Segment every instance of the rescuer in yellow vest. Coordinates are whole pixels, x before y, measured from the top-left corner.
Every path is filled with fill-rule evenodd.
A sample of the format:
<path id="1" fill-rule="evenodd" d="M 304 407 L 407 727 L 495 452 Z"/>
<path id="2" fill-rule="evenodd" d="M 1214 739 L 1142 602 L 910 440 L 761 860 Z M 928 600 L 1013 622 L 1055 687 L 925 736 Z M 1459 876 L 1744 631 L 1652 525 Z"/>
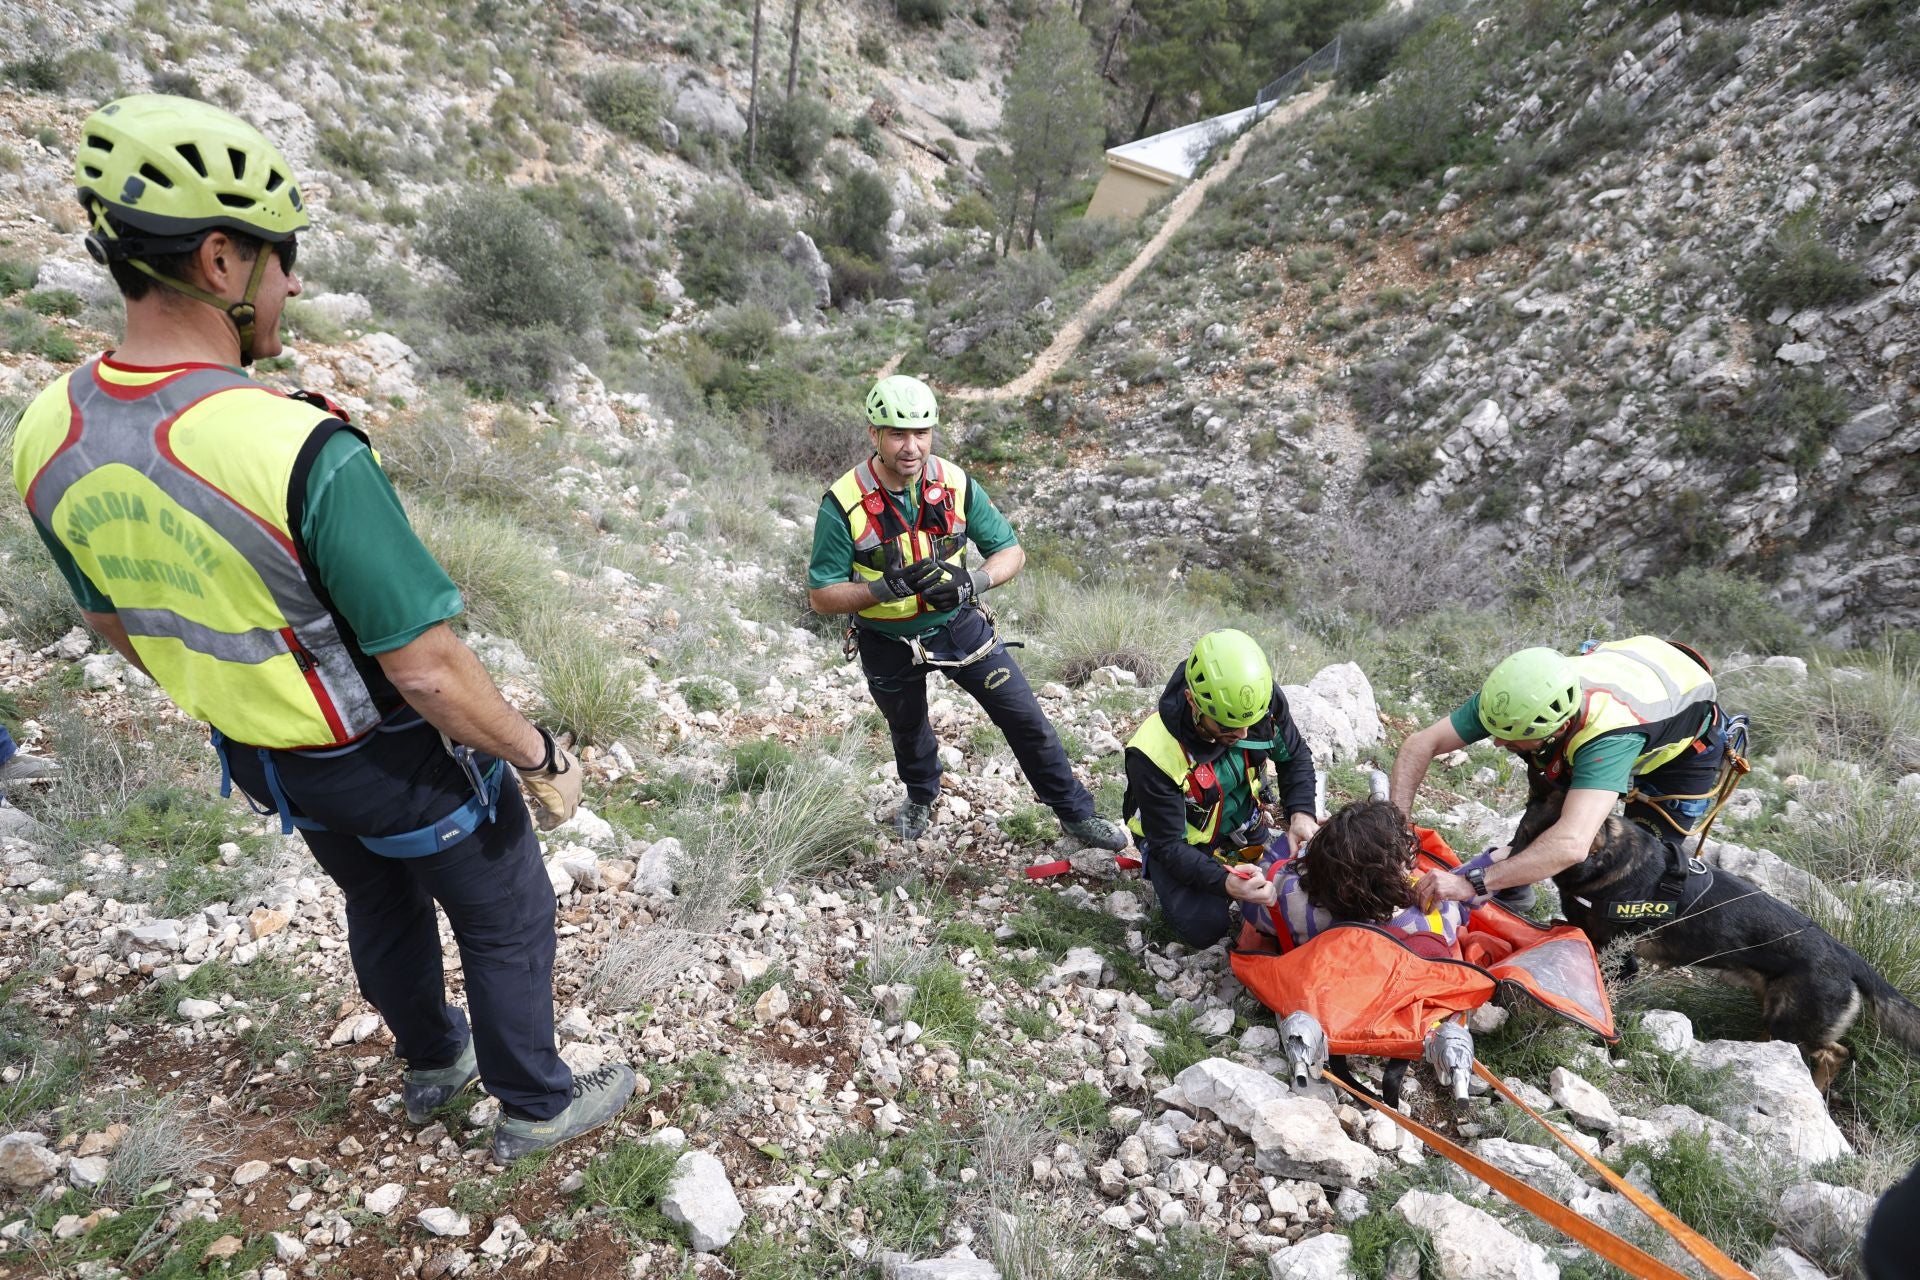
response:
<path id="1" fill-rule="evenodd" d="M 1276 891 L 1257 866 L 1269 847 L 1284 838 L 1296 850 L 1316 832 L 1314 761 L 1258 642 L 1241 630 L 1225 629 L 1204 635 L 1166 684 L 1157 708 L 1127 742 L 1125 813 L 1166 922 L 1189 945 L 1201 949 L 1226 938 L 1232 928 L 1231 904 L 1236 900 L 1262 908 L 1274 905 Z M 1261 772 L 1271 764 L 1277 773 L 1277 792 L 1267 795 Z M 1265 809 L 1285 818 L 1285 830 L 1270 829 Z"/>
<path id="2" fill-rule="evenodd" d="M 1017 575 L 1026 559 L 1012 526 L 961 468 L 931 452 L 938 411 L 933 391 L 916 378 L 896 374 L 877 381 L 866 399 L 872 455 L 834 481 L 817 512 L 808 576 L 810 604 L 820 614 L 853 614 L 852 637 L 871 694 L 888 724 L 906 797 L 893 823 L 901 837 L 912 841 L 927 833 L 943 772 L 930 722 L 925 686 L 929 672 L 940 671 L 971 694 L 1002 732 L 1041 802 L 1054 810 L 1066 834 L 1088 845 L 1116 850 L 1126 847 L 1127 833 L 1117 822 L 1096 816 L 1093 797 L 1074 774 L 1060 741 L 1018 665 L 1001 644 L 979 598 Z M 969 543 L 986 558 L 976 569 L 966 563 Z"/>
<path id="3" fill-rule="evenodd" d="M 1391 775 L 1391 799 L 1407 813 L 1434 757 L 1488 737 L 1542 769 L 1548 780 L 1568 789 L 1558 821 L 1517 855 L 1497 862 L 1476 880 L 1437 871 L 1422 880 L 1422 901 L 1466 901 L 1491 894 L 1522 911 L 1532 903 L 1532 885 L 1583 861 L 1618 799 L 1634 792 L 1625 814 L 1667 840 L 1678 859 L 1677 831 L 1691 831 L 1704 816 L 1726 752 L 1725 717 L 1717 705 L 1715 682 L 1699 655 L 1670 642 L 1645 635 L 1590 647 L 1572 658 L 1544 646 L 1520 650 L 1496 665 L 1481 690 L 1447 717 L 1409 736 L 1396 756 Z"/>
<path id="4" fill-rule="evenodd" d="M 280 152 L 250 124 L 205 103 L 167 95 L 136 95 L 107 104 L 83 123 L 74 173 L 92 257 L 108 267 L 126 303 L 126 341 L 52 384 L 24 411 L 13 445 L 13 480 L 90 626 L 212 732 L 224 776 L 287 830 L 297 828 L 345 898 L 349 945 L 360 989 L 393 1031 L 408 1118 L 418 1124 L 478 1077 L 504 1108 L 491 1150 L 502 1161 L 585 1132 L 616 1115 L 636 1086 L 626 1066 L 573 1075 L 557 1055 L 552 1017 L 554 898 L 525 802 L 502 775 L 512 766 L 549 827 L 572 815 L 581 795 L 581 769 L 567 750 L 513 709 L 447 623 L 462 610 L 460 594 L 415 536 L 364 435 L 324 397 L 280 392 L 247 377 L 244 366 L 278 352 L 285 300 L 298 294 L 297 233 L 310 224 L 300 188 Z M 471 1019 L 446 1001 L 435 902 L 445 911 L 460 947 Z"/>

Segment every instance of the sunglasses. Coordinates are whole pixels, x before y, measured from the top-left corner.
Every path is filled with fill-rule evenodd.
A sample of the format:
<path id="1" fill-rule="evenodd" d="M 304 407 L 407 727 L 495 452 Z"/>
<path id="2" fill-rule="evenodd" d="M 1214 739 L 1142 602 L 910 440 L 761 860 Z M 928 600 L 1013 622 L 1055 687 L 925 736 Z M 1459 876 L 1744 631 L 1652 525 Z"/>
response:
<path id="1" fill-rule="evenodd" d="M 273 243 L 272 248 L 279 261 L 283 273 L 290 274 L 294 271 L 298 250 L 297 236 L 289 235 L 286 240 Z"/>

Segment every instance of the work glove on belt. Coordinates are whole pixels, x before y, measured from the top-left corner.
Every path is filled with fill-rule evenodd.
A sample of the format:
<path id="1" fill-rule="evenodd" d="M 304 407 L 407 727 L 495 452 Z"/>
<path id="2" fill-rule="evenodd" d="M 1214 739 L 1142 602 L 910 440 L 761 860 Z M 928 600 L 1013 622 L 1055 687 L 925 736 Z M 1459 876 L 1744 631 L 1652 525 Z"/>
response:
<path id="1" fill-rule="evenodd" d="M 938 579 L 942 566 L 930 557 L 896 568 L 889 568 L 881 578 L 870 581 L 869 587 L 877 603 L 885 603 L 919 594 Z"/>
<path id="2" fill-rule="evenodd" d="M 542 831 L 550 831 L 568 821 L 578 809 L 582 793 L 583 773 L 578 760 L 555 740 L 549 731 L 539 728 L 547 753 L 541 765 L 533 768 L 516 768 L 534 811 L 537 824 Z"/>
<path id="3" fill-rule="evenodd" d="M 993 585 L 984 570 L 967 570 L 954 562 L 941 562 L 938 567 L 944 575 L 939 581 L 921 591 L 921 598 L 931 610 L 942 612 L 958 608 L 972 602 Z"/>

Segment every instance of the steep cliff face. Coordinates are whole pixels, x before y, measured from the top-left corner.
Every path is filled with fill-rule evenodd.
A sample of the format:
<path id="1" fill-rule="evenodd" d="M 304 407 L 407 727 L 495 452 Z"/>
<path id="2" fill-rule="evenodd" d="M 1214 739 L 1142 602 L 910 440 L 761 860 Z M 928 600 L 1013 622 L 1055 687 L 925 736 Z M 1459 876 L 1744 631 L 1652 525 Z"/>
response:
<path id="1" fill-rule="evenodd" d="M 1533 7 L 1489 4 L 1433 20 L 1368 96 L 1334 100 L 1313 124 L 1269 137 L 1101 333 L 1048 408 L 1106 441 L 1108 468 L 1033 482 L 1062 530 L 1095 528 L 1137 557 L 1159 546 L 1205 547 L 1224 565 L 1277 524 L 1306 547 L 1352 497 L 1374 508 L 1410 504 L 1447 537 L 1502 558 L 1558 550 L 1576 570 L 1608 562 L 1630 583 L 1720 564 L 1762 576 L 1801 617 L 1839 641 L 1920 619 L 1920 424 L 1913 409 L 1920 389 L 1920 187 L 1915 186 L 1920 32 L 1877 4 L 1784 5 L 1745 19 L 1596 3 L 1526 30 Z M 1443 133 L 1447 159 L 1421 178 L 1380 142 L 1386 121 Z M 1467 84 L 1457 126 L 1446 123 L 1446 76 Z"/>

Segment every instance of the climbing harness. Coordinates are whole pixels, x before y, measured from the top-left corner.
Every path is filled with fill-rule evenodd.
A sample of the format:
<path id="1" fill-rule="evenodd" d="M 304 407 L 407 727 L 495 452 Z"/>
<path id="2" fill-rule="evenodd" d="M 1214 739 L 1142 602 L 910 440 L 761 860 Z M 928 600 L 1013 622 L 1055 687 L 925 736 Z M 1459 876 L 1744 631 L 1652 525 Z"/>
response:
<path id="1" fill-rule="evenodd" d="M 872 634 L 905 644 L 913 654 L 916 665 L 945 669 L 955 669 L 968 667 L 988 656 L 1002 643 L 998 637 L 996 615 L 983 603 L 976 601 L 971 606 L 984 617 L 988 627 L 987 639 L 978 647 L 963 657 L 950 659 L 934 657 L 928 654 L 922 636 L 899 636 L 869 628 Z M 851 662 L 858 656 L 858 635 L 862 628 L 849 623 L 843 643 L 843 658 Z M 1009 641 L 1003 646 L 1009 648 L 1025 647 L 1020 641 Z"/>
<path id="2" fill-rule="evenodd" d="M 454 743 L 441 733 L 442 744 L 465 775 L 474 795 L 452 812 L 430 825 L 390 836 L 355 836 L 359 843 L 377 855 L 401 860 L 431 855 L 458 843 L 494 821 L 506 766 L 497 757 L 483 767 L 480 754 L 469 747 Z M 273 804 L 262 808 L 248 793 L 241 792 L 250 809 L 261 815 L 278 813 L 282 835 L 290 835 L 295 830 L 328 832 L 326 824 L 292 811 L 270 748 L 255 748 Z M 211 742 L 219 758 L 221 767 L 220 796 L 229 799 L 233 790 L 229 744 L 217 729 L 211 731 Z M 418 713 L 403 706 L 375 729 L 378 734 L 412 730 L 424 721 Z M 300 753 L 316 760 L 342 757 L 357 751 L 370 740 L 371 734 L 345 747 Z"/>
<path id="3" fill-rule="evenodd" d="M 1751 765 L 1746 755 L 1749 741 L 1749 721 L 1745 714 L 1728 717 L 1725 728 L 1725 751 L 1719 776 L 1714 786 L 1705 792 L 1694 794 L 1648 794 L 1635 787 L 1625 796 L 1625 804 L 1641 803 L 1650 807 L 1671 828 L 1682 843 L 1698 834 L 1699 838 L 1697 849 L 1703 849 L 1712 826 L 1743 778 L 1751 771 Z M 1694 826 L 1685 826 L 1663 807 L 1667 802 L 1709 800 L 1713 802 L 1704 818 Z"/>
<path id="4" fill-rule="evenodd" d="M 1421 1140 L 1424 1144 L 1550 1226 L 1641 1280 L 1685 1280 L 1683 1273 L 1470 1152 L 1444 1136 L 1376 1100 L 1370 1093 L 1341 1080 L 1332 1070 L 1322 1070 L 1321 1077 Z M 1629 1198 L 1721 1280 L 1754 1280 L 1753 1276 L 1664 1209 L 1660 1208 L 1636 1190 Z M 1530 1108 L 1525 1108 L 1532 1117 L 1607 1176 L 1609 1182 L 1624 1191 L 1629 1184 L 1592 1159 Z M 1518 1102 L 1479 1062 L 1474 1063 L 1475 1072 L 1499 1088 L 1502 1094 Z"/>

